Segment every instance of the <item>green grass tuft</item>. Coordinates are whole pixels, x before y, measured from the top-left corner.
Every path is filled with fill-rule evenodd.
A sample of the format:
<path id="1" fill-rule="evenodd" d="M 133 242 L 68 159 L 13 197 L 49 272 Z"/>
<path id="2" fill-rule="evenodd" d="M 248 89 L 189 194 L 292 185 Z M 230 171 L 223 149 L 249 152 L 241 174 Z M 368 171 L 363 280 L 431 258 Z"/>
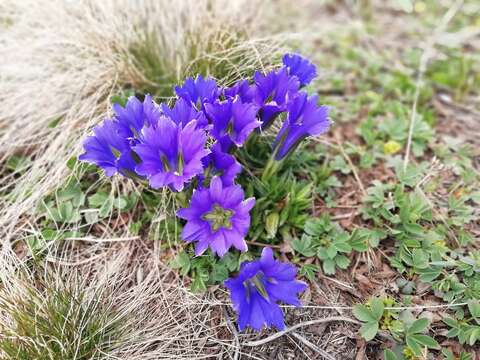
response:
<path id="1" fill-rule="evenodd" d="M 74 287 L 66 283 L 55 286 L 58 279 L 48 278 L 44 281 L 39 281 L 35 285 L 23 283 L 23 294 L 0 294 L 0 306 L 6 314 L 9 320 L 0 322 L 1 335 L 0 340 L 0 350 L 1 358 L 5 360 L 12 360 L 53 359 L 57 360 L 74 359 L 98 359 L 116 343 L 122 338 L 120 319 L 113 310 L 104 305 L 102 296 L 87 298 L 79 286 Z"/>

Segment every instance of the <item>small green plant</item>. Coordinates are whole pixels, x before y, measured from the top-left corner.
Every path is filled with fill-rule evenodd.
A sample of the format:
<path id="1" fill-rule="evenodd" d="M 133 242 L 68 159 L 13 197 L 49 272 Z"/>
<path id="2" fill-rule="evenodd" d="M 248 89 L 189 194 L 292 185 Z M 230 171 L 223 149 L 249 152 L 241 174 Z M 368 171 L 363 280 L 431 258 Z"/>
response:
<path id="1" fill-rule="evenodd" d="M 348 233 L 342 230 L 338 224 L 331 222 L 329 215 L 322 215 L 320 218 L 309 220 L 305 223 L 304 232 L 301 239 L 296 239 L 292 241 L 292 248 L 304 256 L 309 257 L 316 255 L 322 262 L 323 271 L 327 274 L 334 274 L 336 268 L 345 269 L 350 265 L 350 259 L 346 256 L 352 251 L 352 247 L 350 243 L 350 237 Z"/>
<path id="2" fill-rule="evenodd" d="M 448 333 L 447 332 L 447 337 L 457 337 L 461 345 L 466 344 L 472 346 L 478 342 L 480 342 L 480 302 L 477 298 L 477 300 L 470 300 L 468 303 L 468 308 L 470 315 L 468 318 L 461 313 L 459 313 L 456 318 L 451 318 L 445 317 L 443 320 L 444 323 L 448 325 L 450 329 Z"/>
<path id="3" fill-rule="evenodd" d="M 241 254 L 235 253 L 228 253 L 223 257 L 219 259 L 212 255 L 210 251 L 203 255 L 198 257 L 194 257 L 188 253 L 189 249 L 178 253 L 174 259 L 170 262 L 170 266 L 175 269 L 179 269 L 180 276 L 190 276 L 191 280 L 190 287 L 192 291 L 197 293 L 206 291 L 208 285 L 213 285 L 221 283 L 228 278 L 230 272 L 238 271 L 241 262 L 251 259 L 251 255 L 245 253 Z"/>
<path id="4" fill-rule="evenodd" d="M 380 326 L 380 322 L 383 316 L 385 307 L 383 301 L 378 298 L 372 298 L 366 305 L 360 304 L 354 306 L 353 311 L 354 316 L 363 323 L 359 331 L 362 337 L 367 341 L 372 340 L 377 334 L 379 330 Z"/>
<path id="5" fill-rule="evenodd" d="M 299 254 L 305 257 L 317 257 L 322 263 L 322 268 L 324 273 L 330 275 L 335 274 L 337 267 L 341 269 L 347 269 L 350 264 L 350 260 L 348 256 L 352 251 L 364 252 L 373 247 L 378 246 L 380 239 L 383 235 L 379 231 L 363 228 L 359 228 L 350 233 L 344 230 L 336 223 L 332 221 L 329 215 L 324 214 L 318 218 L 308 220 L 305 224 L 304 229 L 304 233 L 300 239 L 294 238 L 291 242 L 292 248 Z M 306 272 L 311 276 L 314 269 L 310 267 Z"/>
<path id="6" fill-rule="evenodd" d="M 251 222 L 251 228 L 249 233 L 252 240 L 259 240 L 270 243 L 279 238 L 284 239 L 289 237 L 293 233 L 302 229 L 308 217 L 308 211 L 310 210 L 312 202 L 312 187 L 305 183 L 296 180 L 292 175 L 286 174 L 279 176 L 274 176 L 265 183 L 255 179 L 247 185 L 247 195 L 256 197 L 256 204 L 252 211 Z"/>
<path id="7" fill-rule="evenodd" d="M 439 350 L 440 347 L 436 340 L 426 334 L 430 322 L 427 318 L 414 319 L 410 312 L 406 310 L 401 313 L 393 305 L 397 304 L 392 298 L 372 298 L 365 304 L 359 304 L 353 307 L 353 312 L 354 316 L 363 323 L 360 329 L 360 334 L 365 340 L 370 341 L 376 336 L 380 329 L 388 331 L 399 344 L 399 350 L 404 355 L 400 359 L 415 359 L 425 355 L 428 349 Z M 385 359 L 399 359 L 393 351 L 387 349 L 384 353 Z"/>
<path id="8" fill-rule="evenodd" d="M 427 329 L 429 325 L 429 320 L 425 318 L 421 318 L 416 320 L 409 325 L 405 325 L 404 329 L 405 335 L 405 342 L 407 346 L 403 352 L 407 354 L 413 353 L 414 356 L 419 357 L 423 355 L 427 352 L 427 349 L 440 349 L 438 342 L 430 336 L 423 334 Z"/>

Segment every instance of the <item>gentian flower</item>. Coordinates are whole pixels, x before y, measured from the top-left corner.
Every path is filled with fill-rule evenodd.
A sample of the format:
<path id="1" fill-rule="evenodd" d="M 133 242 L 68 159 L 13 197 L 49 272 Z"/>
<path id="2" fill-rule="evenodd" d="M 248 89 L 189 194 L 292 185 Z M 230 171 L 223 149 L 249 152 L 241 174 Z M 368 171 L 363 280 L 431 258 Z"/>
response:
<path id="1" fill-rule="evenodd" d="M 195 254 L 200 255 L 209 247 L 222 258 L 232 246 L 241 251 L 247 251 L 247 245 L 244 239 L 249 229 L 250 221 L 250 217 L 249 212 L 255 204 L 255 198 L 249 198 L 244 201 L 244 193 L 240 185 L 224 186 L 219 177 L 214 177 L 211 182 L 209 188 L 200 190 L 194 190 L 189 207 L 181 209 L 177 211 L 177 216 L 188 221 L 182 230 L 182 239 L 188 242 L 197 242 L 195 246 Z"/>
<path id="2" fill-rule="evenodd" d="M 160 116 L 160 112 L 157 104 L 153 102 L 151 96 L 146 95 L 142 104 L 135 96 L 129 97 L 125 106 L 125 108 L 118 104 L 113 104 L 113 109 L 115 113 L 115 118 L 118 122 L 120 135 L 131 140 L 132 145 L 137 142 L 138 136 L 144 126 L 155 126 Z"/>
<path id="3" fill-rule="evenodd" d="M 249 84 L 248 80 L 239 80 L 232 86 L 224 89 L 223 91 L 225 98 L 234 98 L 237 96 L 239 96 L 242 102 L 247 103 L 253 102 L 255 97 L 255 86 Z"/>
<path id="4" fill-rule="evenodd" d="M 309 136 L 315 136 L 323 133 L 327 131 L 330 125 L 330 121 L 328 117 L 328 112 L 329 108 L 326 106 L 317 106 L 318 99 L 317 95 L 309 97 L 307 93 L 301 91 L 288 105 L 287 114 L 287 118 L 284 123 L 275 140 L 274 145 L 276 153 L 275 157 L 278 161 L 283 158 L 290 152 L 304 139 Z"/>
<path id="5" fill-rule="evenodd" d="M 106 175 L 110 177 L 117 172 L 127 176 L 129 172 L 134 172 L 136 164 L 133 158 L 129 140 L 120 134 L 120 126 L 118 122 L 110 119 L 105 119 L 103 123 L 93 128 L 94 136 L 87 137 L 83 145 L 86 152 L 79 156 L 79 160 L 86 161 L 94 164 L 103 169 Z"/>
<path id="6" fill-rule="evenodd" d="M 219 97 L 220 92 L 214 79 L 208 77 L 204 79 L 201 75 L 198 75 L 196 79 L 191 78 L 187 78 L 182 86 L 176 86 L 175 91 L 178 97 L 182 98 L 193 105 L 197 110 L 204 110 L 204 103 L 212 103 Z"/>
<path id="7" fill-rule="evenodd" d="M 283 313 L 278 304 L 281 301 L 287 304 L 298 306 L 302 306 L 296 294 L 304 291 L 307 286 L 304 282 L 295 280 L 297 271 L 293 265 L 288 263 L 283 263 L 274 259 L 272 250 L 269 248 L 264 248 L 260 259 L 255 261 L 242 263 L 238 276 L 225 281 L 225 286 L 229 289 L 234 308 L 238 315 L 238 325 L 241 332 L 248 325 L 259 332 L 265 324 L 266 327 L 275 326 L 279 331 L 285 328 Z"/>
<path id="8" fill-rule="evenodd" d="M 228 152 L 231 142 L 237 146 L 242 146 L 251 132 L 262 124 L 256 119 L 257 107 L 252 103 L 243 103 L 238 96 L 234 99 L 230 99 L 212 104 L 205 104 L 205 110 L 212 122 L 212 128 L 210 131 L 211 136 L 222 143 L 222 149 Z"/>
<path id="9" fill-rule="evenodd" d="M 256 86 L 255 96 L 256 102 L 260 107 L 259 113 L 262 124 L 261 128 L 266 129 L 278 115 L 286 110 L 286 107 L 289 100 L 299 90 L 299 82 L 297 78 L 289 76 L 288 73 L 287 68 L 282 68 L 277 71 L 270 71 L 267 75 L 257 71 L 254 75 L 254 78 Z"/>
<path id="10" fill-rule="evenodd" d="M 178 125 L 182 125 L 184 127 L 192 120 L 197 120 L 197 127 L 206 128 L 208 124 L 208 121 L 203 112 L 197 110 L 188 102 L 182 98 L 179 98 L 176 102 L 172 109 L 167 104 L 162 104 L 161 107 L 163 114 L 170 118 L 172 120 Z"/>
<path id="11" fill-rule="evenodd" d="M 213 176 L 219 176 L 222 182 L 223 186 L 229 186 L 233 185 L 236 175 L 241 171 L 242 167 L 236 160 L 234 156 L 228 153 L 222 151 L 220 142 L 216 142 L 211 148 L 211 153 L 205 157 L 202 161 L 206 170 L 205 171 L 208 175 Z M 200 182 L 200 186 L 203 180 L 203 176 L 198 176 L 201 177 Z"/>
<path id="12" fill-rule="evenodd" d="M 300 86 L 304 86 L 310 83 L 317 75 L 316 66 L 307 59 L 297 54 L 285 54 L 282 59 L 283 63 L 288 70 L 289 75 L 297 77 L 300 83 Z"/>
<path id="13" fill-rule="evenodd" d="M 169 118 L 162 116 L 159 120 L 156 127 L 148 126 L 143 128 L 140 138 L 140 143 L 132 148 L 141 160 L 140 164 L 136 166 L 136 172 L 147 177 L 152 188 L 157 189 L 161 187 L 169 186 L 176 191 L 181 191 L 188 182 L 195 176 L 203 172 L 203 168 L 202 159 L 209 154 L 209 150 L 205 148 L 207 138 L 204 130 L 197 128 L 196 120 L 192 120 L 184 128 L 181 124 L 177 124 Z"/>

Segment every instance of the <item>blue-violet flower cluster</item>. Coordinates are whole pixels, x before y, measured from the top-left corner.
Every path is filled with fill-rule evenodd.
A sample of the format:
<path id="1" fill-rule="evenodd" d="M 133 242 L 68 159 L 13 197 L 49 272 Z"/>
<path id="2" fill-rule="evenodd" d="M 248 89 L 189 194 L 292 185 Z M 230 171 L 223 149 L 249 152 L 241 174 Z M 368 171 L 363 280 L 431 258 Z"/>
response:
<path id="1" fill-rule="evenodd" d="M 308 60 L 296 54 L 286 54 L 283 58 L 283 66 L 265 73 L 257 71 L 252 80 L 242 79 L 229 87 L 219 87 L 213 78 L 200 76 L 186 79 L 183 85 L 175 87 L 176 100 L 171 104 L 158 104 L 147 94 L 141 102 L 137 97 L 131 96 L 123 107 L 117 103 L 113 107 L 113 116 L 95 127 L 92 134 L 84 142 L 84 152 L 78 159 L 92 163 L 103 169 L 108 177 L 117 174 L 143 180 L 155 189 L 166 187 L 175 192 L 185 191 L 189 198 L 189 205 L 177 210 L 177 216 L 186 221 L 181 235 L 185 242 L 194 244 L 196 257 L 210 249 L 212 253 L 222 257 L 233 248 L 243 252 L 248 250 L 246 239 L 250 225 L 250 211 L 256 202 L 254 198 L 246 198 L 243 189 L 235 181 L 242 168 L 235 156 L 235 150 L 243 146 L 246 141 L 268 129 L 278 119 L 283 122 L 272 145 L 271 159 L 264 169 L 264 176 L 277 168 L 272 163 L 281 163 L 304 139 L 324 133 L 329 129 L 328 107 L 319 105 L 317 95 L 310 96 L 303 90 L 317 75 L 316 67 Z M 285 326 L 279 302 L 300 307 L 298 296 L 306 287 L 305 283 L 295 280 L 296 270 L 293 265 L 275 260 L 271 249 L 265 248 L 260 259 L 242 264 L 238 276 L 228 279 L 224 284 L 230 291 L 232 302 L 239 317 L 238 322 L 241 331 L 249 326 L 256 330 L 272 326 L 282 330 Z"/>

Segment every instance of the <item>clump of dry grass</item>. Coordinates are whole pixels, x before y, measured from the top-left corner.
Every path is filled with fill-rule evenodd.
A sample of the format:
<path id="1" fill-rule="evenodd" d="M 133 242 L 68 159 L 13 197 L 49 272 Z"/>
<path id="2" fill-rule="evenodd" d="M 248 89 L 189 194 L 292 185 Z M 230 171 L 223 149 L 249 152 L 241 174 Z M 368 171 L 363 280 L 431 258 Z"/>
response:
<path id="1" fill-rule="evenodd" d="M 268 63 L 278 52 L 277 41 L 257 40 L 248 35 L 261 25 L 261 1 L 244 1 L 230 2 L 223 0 L 179 1 L 173 5 L 170 1 L 84 1 L 72 2 L 54 1 L 38 3 L 30 0 L 19 2 L 7 0 L 0 5 L 3 20 L 0 26 L 0 52 L 2 56 L 0 67 L 0 163 L 4 169 L 0 174 L 0 193 L 8 193 L 8 197 L 0 196 L 0 229 L 6 241 L 19 236 L 25 223 L 20 217 L 30 212 L 44 195 L 63 182 L 67 173 L 66 161 L 80 152 L 82 140 L 91 126 L 99 121 L 109 109 L 109 95 L 130 87 L 165 97 L 169 95 L 173 84 L 198 71 L 218 77 L 221 83 L 227 83 Z M 31 160 L 19 171 L 5 172 L 5 163 L 13 155 L 25 156 Z"/>
<path id="2" fill-rule="evenodd" d="M 218 337 L 223 328 L 218 319 L 215 327 L 212 312 L 216 309 L 209 305 L 208 299 L 201 299 L 189 293 L 170 270 L 154 259 L 147 244 L 128 242 L 108 248 L 101 259 L 74 266 L 64 266 L 70 255 L 63 259 L 63 265 L 48 262 L 44 264 L 36 263 L 33 268 L 19 263 L 18 259 L 2 254 L 0 260 L 0 305 L 0 352 L 2 359 L 82 359 L 101 358 L 124 359 L 191 359 L 204 354 L 220 354 L 232 346 L 230 340 L 221 341 Z"/>

